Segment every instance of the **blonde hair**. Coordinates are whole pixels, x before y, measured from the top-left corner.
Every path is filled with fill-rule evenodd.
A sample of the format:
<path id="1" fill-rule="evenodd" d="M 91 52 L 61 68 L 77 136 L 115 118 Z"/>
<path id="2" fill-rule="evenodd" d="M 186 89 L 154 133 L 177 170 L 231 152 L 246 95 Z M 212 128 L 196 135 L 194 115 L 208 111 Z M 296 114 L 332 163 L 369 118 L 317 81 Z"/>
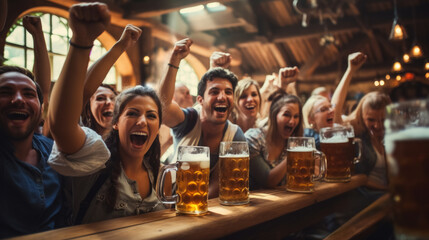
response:
<path id="1" fill-rule="evenodd" d="M 254 80 L 249 78 L 248 78 L 238 81 L 236 88 L 234 92 L 234 108 L 231 114 L 230 119 L 233 123 L 236 123 L 237 121 L 239 109 L 238 108 L 238 103 L 240 98 L 243 94 L 243 92 L 252 86 L 252 85 L 256 87 L 259 98 L 260 99 L 258 109 L 260 110 L 262 98 L 261 97 L 259 84 Z"/>
<path id="2" fill-rule="evenodd" d="M 305 103 L 302 109 L 303 117 L 304 128 L 312 128 L 312 127 L 309 123 L 309 119 L 313 118 L 314 117 L 313 110 L 314 105 L 317 101 L 321 100 L 325 100 L 329 101 L 326 97 L 319 95 L 312 95 Z"/>
<path id="3" fill-rule="evenodd" d="M 387 105 L 391 103 L 389 96 L 384 93 L 376 91 L 368 93 L 362 98 L 354 111 L 344 119 L 344 123 L 350 123 L 353 127 L 356 135 L 358 136 L 363 134 L 363 133 L 368 131 L 364 122 L 363 115 L 363 108 L 367 106 L 374 110 L 384 109 Z"/>

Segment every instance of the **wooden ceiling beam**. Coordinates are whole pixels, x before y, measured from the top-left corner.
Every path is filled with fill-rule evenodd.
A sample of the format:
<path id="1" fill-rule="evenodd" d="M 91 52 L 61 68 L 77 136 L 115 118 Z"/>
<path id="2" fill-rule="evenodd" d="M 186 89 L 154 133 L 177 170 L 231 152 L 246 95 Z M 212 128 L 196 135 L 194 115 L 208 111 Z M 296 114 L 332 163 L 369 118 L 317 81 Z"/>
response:
<path id="1" fill-rule="evenodd" d="M 284 42 L 293 39 L 298 39 L 319 37 L 326 32 L 320 24 L 312 24 L 305 28 L 300 25 L 296 25 L 284 27 L 274 28 L 272 30 L 272 38 L 267 38 L 273 42 Z M 393 15 L 392 11 L 382 11 L 384 12 L 367 13 L 363 16 L 359 16 L 359 17 L 369 30 L 386 27 L 391 27 L 393 20 Z M 338 25 L 329 25 L 329 33 L 336 34 L 347 32 L 356 32 L 362 30 L 361 26 L 356 22 L 356 18 L 354 16 L 350 17 L 345 17 L 338 20 Z M 258 41 L 255 38 L 260 37 L 257 33 L 241 34 L 230 34 L 229 36 L 225 36 L 217 40 L 216 44 L 226 44 L 233 45 L 239 43 Z M 429 2 L 424 4 L 416 10 L 416 16 L 423 16 L 416 19 L 416 23 L 421 22 L 429 23 L 429 15 L 427 15 L 426 11 L 429 7 Z M 402 8 L 401 21 L 405 24 L 413 24 L 412 7 Z"/>
<path id="2" fill-rule="evenodd" d="M 157 16 L 179 10 L 183 8 L 191 7 L 199 5 L 202 5 L 213 2 L 213 0 L 179 0 L 181 1 L 173 0 L 175 1 L 169 0 L 158 0 L 154 1 L 150 0 L 132 0 L 128 1 L 121 1 L 124 2 L 121 6 L 124 12 L 123 13 L 123 18 L 147 18 Z M 220 3 L 225 3 L 233 0 L 219 0 Z"/>

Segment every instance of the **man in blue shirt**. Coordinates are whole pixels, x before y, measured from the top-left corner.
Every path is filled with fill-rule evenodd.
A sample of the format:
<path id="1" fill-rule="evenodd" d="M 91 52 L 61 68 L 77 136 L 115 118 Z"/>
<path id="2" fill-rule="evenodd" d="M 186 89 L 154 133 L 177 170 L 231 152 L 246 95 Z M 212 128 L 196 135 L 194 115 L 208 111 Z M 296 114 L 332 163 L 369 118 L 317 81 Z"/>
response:
<path id="1" fill-rule="evenodd" d="M 62 201 L 60 196 L 61 188 L 60 177 L 47 163 L 53 141 L 39 134 L 34 133 L 40 122 L 42 110 L 43 97 L 39 86 L 34 80 L 32 73 L 25 69 L 19 67 L 5 66 L 0 66 L 0 187 L 0 238 L 9 237 L 52 229 L 56 226 L 56 218 L 60 211 Z"/>
<path id="2" fill-rule="evenodd" d="M 182 145 L 207 146 L 210 148 L 210 163 L 209 198 L 213 198 L 218 196 L 219 188 L 218 169 L 217 165 L 219 152 L 219 146 L 221 141 L 246 141 L 243 133 L 240 127 L 228 121 L 228 118 L 234 106 L 234 91 L 238 81 L 236 76 L 228 70 L 220 67 L 213 68 L 204 74 L 198 85 L 198 91 L 197 102 L 200 104 L 194 108 L 181 109 L 178 104 L 172 101 L 175 87 L 175 80 L 180 62 L 184 58 L 189 54 L 192 43 L 192 39 L 182 39 L 176 43 L 170 59 L 169 66 L 165 79 L 162 82 L 159 91 L 159 95 L 163 105 L 163 123 L 173 129 L 175 147 Z"/>

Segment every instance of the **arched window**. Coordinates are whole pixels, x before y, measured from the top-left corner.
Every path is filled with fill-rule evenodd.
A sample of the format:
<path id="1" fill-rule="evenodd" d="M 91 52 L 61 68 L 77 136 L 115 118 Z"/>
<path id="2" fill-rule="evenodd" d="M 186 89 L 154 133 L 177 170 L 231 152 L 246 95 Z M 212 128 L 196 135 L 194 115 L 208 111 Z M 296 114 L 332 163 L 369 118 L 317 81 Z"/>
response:
<path id="1" fill-rule="evenodd" d="M 51 65 L 51 77 L 52 81 L 56 81 L 60 73 L 66 57 L 72 32 L 68 25 L 67 19 L 48 13 L 34 13 L 33 15 L 41 16 L 43 30 Z M 32 70 L 34 63 L 34 51 L 33 40 L 30 33 L 26 31 L 22 24 L 22 19 L 19 19 L 12 27 L 6 39 L 6 43 L 4 51 L 5 64 L 10 65 L 17 65 Z M 106 53 L 106 50 L 98 40 L 96 40 L 92 49 L 90 57 L 90 65 Z M 119 81 L 119 75 L 113 66 L 103 82 L 107 84 L 116 85 Z"/>
<path id="2" fill-rule="evenodd" d="M 177 75 L 176 82 L 178 82 L 182 83 L 188 87 L 192 96 L 197 96 L 197 88 L 199 80 L 197 75 L 193 68 L 192 67 L 186 60 L 182 60 L 179 66 L 179 69 Z"/>

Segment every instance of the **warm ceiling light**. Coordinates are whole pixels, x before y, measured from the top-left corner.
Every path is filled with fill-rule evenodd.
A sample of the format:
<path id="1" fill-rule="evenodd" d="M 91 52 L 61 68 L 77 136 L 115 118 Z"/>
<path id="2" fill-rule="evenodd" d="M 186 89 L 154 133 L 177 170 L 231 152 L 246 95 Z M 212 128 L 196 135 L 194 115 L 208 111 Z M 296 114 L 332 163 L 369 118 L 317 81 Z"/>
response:
<path id="1" fill-rule="evenodd" d="M 374 81 L 374 85 L 377 86 L 379 86 L 379 82 L 378 81 Z"/>
<path id="2" fill-rule="evenodd" d="M 385 78 L 386 80 L 390 80 L 391 78 L 392 77 L 388 74 L 386 74 Z"/>
<path id="3" fill-rule="evenodd" d="M 380 80 L 379 83 L 380 86 L 383 86 L 385 84 L 384 80 Z"/>
<path id="4" fill-rule="evenodd" d="M 417 58 L 423 56 L 423 53 L 421 48 L 416 42 L 411 49 L 411 56 Z"/>
<path id="5" fill-rule="evenodd" d="M 204 10 L 204 6 L 202 5 L 197 5 L 197 6 L 186 8 L 180 9 L 179 13 L 180 12 L 182 14 L 186 14 L 198 12 Z"/>
<path id="6" fill-rule="evenodd" d="M 425 65 L 425 70 L 429 70 L 429 62 L 426 62 Z"/>
<path id="7" fill-rule="evenodd" d="M 401 71 L 402 70 L 402 66 L 400 62 L 399 61 L 395 61 L 393 65 L 393 71 Z"/>
<path id="8" fill-rule="evenodd" d="M 426 79 L 429 79 L 429 73 L 428 71 L 425 75 Z"/>
<path id="9" fill-rule="evenodd" d="M 149 64 L 150 60 L 150 57 L 148 56 L 144 56 L 143 58 L 143 62 L 145 65 Z"/>
<path id="10" fill-rule="evenodd" d="M 399 75 L 397 75 L 396 78 L 397 81 L 399 81 L 403 78 Z"/>
<path id="11" fill-rule="evenodd" d="M 403 56 L 403 59 L 404 63 L 408 63 L 410 61 L 410 57 L 409 54 L 405 53 Z"/>
<path id="12" fill-rule="evenodd" d="M 400 24 L 397 18 L 395 18 L 393 23 L 391 32 L 389 38 L 391 40 L 402 40 L 406 38 L 407 38 L 407 34 L 404 27 Z"/>

